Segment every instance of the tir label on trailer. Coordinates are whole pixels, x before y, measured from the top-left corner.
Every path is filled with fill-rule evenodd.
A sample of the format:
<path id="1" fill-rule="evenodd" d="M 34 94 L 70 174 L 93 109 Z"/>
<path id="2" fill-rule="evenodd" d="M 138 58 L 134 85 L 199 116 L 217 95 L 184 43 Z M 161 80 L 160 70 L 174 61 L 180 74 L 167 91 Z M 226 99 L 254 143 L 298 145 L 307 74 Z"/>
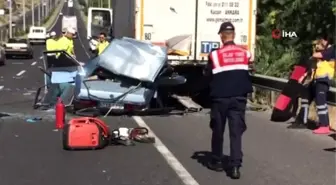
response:
<path id="1" fill-rule="evenodd" d="M 202 41 L 201 42 L 201 54 L 206 54 L 210 53 L 213 49 L 218 49 L 220 46 L 220 42 L 203 41 Z"/>

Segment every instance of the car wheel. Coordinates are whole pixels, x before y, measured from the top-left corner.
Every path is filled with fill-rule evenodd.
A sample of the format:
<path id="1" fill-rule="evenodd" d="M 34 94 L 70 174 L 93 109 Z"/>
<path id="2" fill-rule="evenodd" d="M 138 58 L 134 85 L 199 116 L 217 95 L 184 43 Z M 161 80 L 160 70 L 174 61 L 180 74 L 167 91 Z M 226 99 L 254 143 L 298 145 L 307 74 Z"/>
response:
<path id="1" fill-rule="evenodd" d="M 13 57 L 10 55 L 5 55 L 6 59 L 11 59 Z"/>

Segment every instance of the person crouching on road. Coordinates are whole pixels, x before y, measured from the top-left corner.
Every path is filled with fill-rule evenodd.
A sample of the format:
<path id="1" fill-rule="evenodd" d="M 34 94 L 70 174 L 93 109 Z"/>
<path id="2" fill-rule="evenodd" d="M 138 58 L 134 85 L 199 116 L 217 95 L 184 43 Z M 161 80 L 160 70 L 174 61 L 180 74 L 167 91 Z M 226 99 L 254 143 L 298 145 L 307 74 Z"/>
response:
<path id="1" fill-rule="evenodd" d="M 321 52 L 314 52 L 313 57 L 318 59 L 317 66 L 314 77 L 315 97 L 318 119 L 319 117 L 319 127 L 312 132 L 315 134 L 330 134 L 329 121 L 328 107 L 327 100 L 327 94 L 332 80 L 334 76 L 335 70 L 336 53 L 336 49 L 335 45 L 329 45 L 328 40 L 323 38 L 324 45 L 327 46 L 325 50 Z"/>
<path id="2" fill-rule="evenodd" d="M 73 37 L 75 33 L 75 30 L 73 28 L 69 28 L 66 32 L 57 42 L 57 50 L 63 50 L 68 54 L 73 57 L 75 57 L 74 48 Z"/>
<path id="3" fill-rule="evenodd" d="M 109 44 L 109 43 L 106 39 L 106 34 L 104 33 L 100 33 L 99 38 L 99 42 L 97 48 L 98 55 L 100 55 L 106 48 Z"/>
<path id="4" fill-rule="evenodd" d="M 210 125 L 212 132 L 211 146 L 212 154 L 212 159 L 208 167 L 216 171 L 223 170 L 222 158 L 223 154 L 223 137 L 227 118 L 228 120 L 230 135 L 230 166 L 229 175 L 234 179 L 240 179 L 240 173 L 239 169 L 242 164 L 242 159 L 243 155 L 242 150 L 242 136 L 246 128 L 245 119 L 245 115 L 247 100 L 247 95 L 253 91 L 249 71 L 249 60 L 251 56 L 250 52 L 240 47 L 235 45 L 234 41 L 235 35 L 235 28 L 231 22 L 224 22 L 221 25 L 218 33 L 223 44 L 223 47 L 211 52 L 209 55 L 209 62 L 207 67 L 204 72 L 205 74 L 211 76 L 210 87 L 211 108 Z"/>

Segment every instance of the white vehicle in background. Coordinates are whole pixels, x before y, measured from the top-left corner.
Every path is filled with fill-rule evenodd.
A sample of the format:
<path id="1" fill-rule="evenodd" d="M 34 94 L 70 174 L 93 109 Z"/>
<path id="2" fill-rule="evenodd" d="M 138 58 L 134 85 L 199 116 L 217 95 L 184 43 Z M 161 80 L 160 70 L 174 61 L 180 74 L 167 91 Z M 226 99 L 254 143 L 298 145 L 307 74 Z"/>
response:
<path id="1" fill-rule="evenodd" d="M 68 2 L 68 7 L 73 7 L 73 0 L 68 0 L 68 1 L 67 4 Z"/>
<path id="2" fill-rule="evenodd" d="M 112 14 L 112 9 L 106 8 L 89 7 L 88 12 L 87 31 L 87 39 L 91 40 L 92 39 L 97 39 L 97 38 L 101 32 L 102 32 L 106 33 L 109 38 L 111 35 L 110 31 L 111 31 L 113 19 Z"/>
<path id="3" fill-rule="evenodd" d="M 78 29 L 77 31 L 77 17 L 75 16 L 63 16 L 62 19 L 62 32 L 66 32 L 68 28 L 72 28 L 75 29 L 76 32 L 75 37 L 76 37 Z"/>
<path id="4" fill-rule="evenodd" d="M 28 59 L 32 59 L 33 57 L 33 49 L 28 40 L 29 39 L 12 38 L 11 37 L 5 45 L 5 54 L 6 58 L 10 58 L 18 56 L 24 56 L 28 58 Z"/>
<path id="5" fill-rule="evenodd" d="M 104 8 L 91 7 L 88 9 L 88 13 L 87 30 L 87 38 L 89 41 L 90 51 L 92 52 L 96 51 L 98 43 L 98 37 L 101 32 L 103 32 L 107 34 L 108 39 L 112 37 L 111 28 L 112 30 L 112 9 Z"/>
<path id="6" fill-rule="evenodd" d="M 30 27 L 29 31 L 28 36 L 27 36 L 29 41 L 31 44 L 40 43 L 45 43 L 47 38 L 47 32 L 45 27 L 36 27 L 32 26 L 33 27 Z"/>

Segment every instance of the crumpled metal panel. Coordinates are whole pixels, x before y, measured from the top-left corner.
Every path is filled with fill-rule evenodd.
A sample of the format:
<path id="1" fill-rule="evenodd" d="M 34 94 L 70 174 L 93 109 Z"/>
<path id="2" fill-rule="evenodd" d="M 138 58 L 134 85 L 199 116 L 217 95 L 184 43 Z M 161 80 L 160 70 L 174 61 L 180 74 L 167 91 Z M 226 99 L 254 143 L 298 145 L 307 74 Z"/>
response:
<path id="1" fill-rule="evenodd" d="M 120 39 L 114 39 L 110 44 L 104 51 L 103 53 L 88 63 L 91 63 L 91 67 L 87 66 L 88 70 L 88 72 L 97 65 L 117 75 L 120 75 L 135 79 L 137 79 L 141 81 L 154 82 L 158 74 L 165 64 L 167 60 L 167 49 L 164 47 L 157 46 L 144 42 L 129 38 L 124 38 Z"/>

